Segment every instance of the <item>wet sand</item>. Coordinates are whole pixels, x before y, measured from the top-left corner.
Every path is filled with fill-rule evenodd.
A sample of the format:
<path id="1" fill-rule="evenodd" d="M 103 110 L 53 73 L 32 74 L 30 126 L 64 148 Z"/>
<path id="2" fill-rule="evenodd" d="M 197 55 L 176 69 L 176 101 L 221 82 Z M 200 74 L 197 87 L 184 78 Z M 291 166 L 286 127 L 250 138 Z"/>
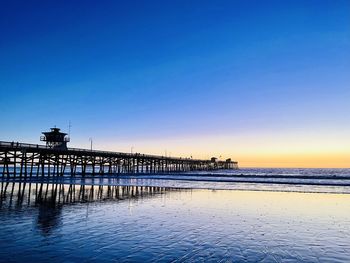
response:
<path id="1" fill-rule="evenodd" d="M 217 190 L 133 187 L 125 188 L 113 186 L 97 186 L 29 184 L 23 185 L 9 183 L 6 189 L 2 186 L 0 214 L 0 259 L 7 262 L 24 260 L 44 262 L 48 259 L 52 262 L 78 262 L 90 260 L 109 261 L 148 261 L 169 262 L 173 261 L 190 262 L 196 261 L 231 262 L 350 262 L 350 195 L 344 194 L 225 190 Z"/>

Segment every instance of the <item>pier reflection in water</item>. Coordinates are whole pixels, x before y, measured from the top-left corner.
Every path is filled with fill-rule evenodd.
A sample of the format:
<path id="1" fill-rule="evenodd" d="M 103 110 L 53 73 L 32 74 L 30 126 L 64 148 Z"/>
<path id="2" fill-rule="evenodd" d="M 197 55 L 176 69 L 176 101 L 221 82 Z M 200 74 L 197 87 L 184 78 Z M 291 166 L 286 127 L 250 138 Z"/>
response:
<path id="1" fill-rule="evenodd" d="M 350 262 L 350 195 L 344 194 L 268 192 L 221 190 L 185 190 L 156 187 L 71 185 L 31 183 L 16 183 L 2 182 L 1 186 L 0 219 L 0 262 L 85 262 L 89 261 L 108 262 L 112 261 L 125 262 L 170 262 L 174 261 L 187 262 L 201 261 L 226 262 Z"/>
<path id="2" fill-rule="evenodd" d="M 169 191 L 176 191 L 176 189 L 172 189 L 161 187 L 145 187 L 130 186 L 78 185 L 72 184 L 68 185 L 62 184 L 32 183 L 20 182 L 22 183 L 1 182 L 0 203 L 0 209 L 11 211 L 21 211 L 26 208 L 31 207 L 38 208 L 37 223 L 38 229 L 41 229 L 43 234 L 48 234 L 60 224 L 62 210 L 64 205 L 72 205 L 76 203 L 119 201 L 151 197 L 158 194 L 163 194 Z"/>

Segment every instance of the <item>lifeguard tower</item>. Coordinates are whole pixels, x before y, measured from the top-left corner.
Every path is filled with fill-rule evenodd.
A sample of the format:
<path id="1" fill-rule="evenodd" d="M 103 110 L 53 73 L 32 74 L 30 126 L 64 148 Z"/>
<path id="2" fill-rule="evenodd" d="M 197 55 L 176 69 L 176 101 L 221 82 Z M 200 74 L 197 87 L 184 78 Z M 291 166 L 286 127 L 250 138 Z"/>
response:
<path id="1" fill-rule="evenodd" d="M 44 141 L 46 142 L 46 146 L 50 148 L 66 150 L 67 148 L 67 142 L 71 141 L 70 140 L 70 139 L 67 135 L 67 133 L 64 133 L 60 132 L 60 129 L 55 127 L 56 128 L 51 128 L 51 131 L 49 132 L 42 132 L 43 136 L 40 137 L 40 141 Z"/>

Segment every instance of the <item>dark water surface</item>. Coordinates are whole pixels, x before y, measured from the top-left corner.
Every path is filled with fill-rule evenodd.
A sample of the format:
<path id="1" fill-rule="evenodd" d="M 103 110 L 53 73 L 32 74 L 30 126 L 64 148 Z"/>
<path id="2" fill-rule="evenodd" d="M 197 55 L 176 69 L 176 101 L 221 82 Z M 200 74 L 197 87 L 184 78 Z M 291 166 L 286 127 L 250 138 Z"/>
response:
<path id="1" fill-rule="evenodd" d="M 140 262 L 144 261 L 159 262 L 191 262 L 195 261 L 234 262 L 350 262 L 350 194 L 279 192 L 259 191 L 186 189 L 155 187 L 81 185 L 2 182 L 1 187 L 0 214 L 0 262 L 86 262 L 97 261 Z"/>

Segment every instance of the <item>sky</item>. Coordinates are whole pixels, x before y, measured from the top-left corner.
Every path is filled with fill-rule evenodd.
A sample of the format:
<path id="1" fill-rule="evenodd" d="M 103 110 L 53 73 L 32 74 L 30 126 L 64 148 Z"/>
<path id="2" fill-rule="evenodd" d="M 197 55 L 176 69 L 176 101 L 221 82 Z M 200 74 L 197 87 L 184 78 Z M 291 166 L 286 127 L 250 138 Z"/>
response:
<path id="1" fill-rule="evenodd" d="M 331 1 L 287 1 L 192 1 L 188 0 L 164 1 L 33 1 L 0 1 L 0 140 L 39 143 L 40 133 L 56 125 L 66 132 L 71 121 L 71 147 L 89 148 L 92 137 L 94 149 L 100 149 L 199 158 L 221 157 L 237 159 L 241 167 L 350 167 L 350 1 L 335 0 Z"/>

